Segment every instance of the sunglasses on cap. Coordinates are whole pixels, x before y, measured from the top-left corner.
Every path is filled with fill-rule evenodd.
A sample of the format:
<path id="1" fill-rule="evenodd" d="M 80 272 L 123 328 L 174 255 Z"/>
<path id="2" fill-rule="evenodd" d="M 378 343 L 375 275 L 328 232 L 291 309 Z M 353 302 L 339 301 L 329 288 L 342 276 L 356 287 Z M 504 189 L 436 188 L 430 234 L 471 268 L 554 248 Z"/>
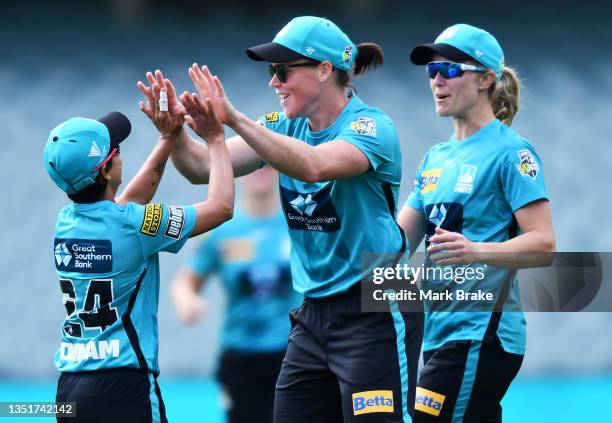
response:
<path id="1" fill-rule="evenodd" d="M 434 79 L 439 72 L 444 79 L 450 79 L 462 76 L 466 71 L 485 72 L 489 70 L 484 67 L 444 61 L 440 61 L 436 62 L 431 62 L 426 65 L 426 70 L 430 78 Z"/>
<path id="2" fill-rule="evenodd" d="M 120 155 L 120 149 L 118 144 L 117 146 L 113 148 L 107 157 L 99 164 L 93 169 L 92 168 L 92 173 L 100 169 L 107 163 L 116 155 Z"/>
<path id="3" fill-rule="evenodd" d="M 276 75 L 281 83 L 285 83 L 287 80 L 287 69 L 294 67 L 314 67 L 318 66 L 321 62 L 306 62 L 300 63 L 290 65 L 280 64 L 268 64 L 268 71 L 271 78 Z"/>

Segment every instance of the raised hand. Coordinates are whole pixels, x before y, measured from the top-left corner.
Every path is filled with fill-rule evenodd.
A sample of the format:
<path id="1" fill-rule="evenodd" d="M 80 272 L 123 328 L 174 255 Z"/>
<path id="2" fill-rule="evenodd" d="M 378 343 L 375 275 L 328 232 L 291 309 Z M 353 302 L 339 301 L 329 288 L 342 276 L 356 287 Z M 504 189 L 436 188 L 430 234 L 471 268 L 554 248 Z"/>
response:
<path id="1" fill-rule="evenodd" d="M 170 80 L 165 78 L 160 70 L 156 70 L 154 74 L 150 72 L 146 72 L 146 77 L 150 85 L 149 87 L 139 80 L 137 86 L 144 96 L 146 101 L 139 101 L 140 110 L 147 115 L 159 132 L 161 137 L 172 138 L 179 134 L 185 122 L 185 111 L 181 104 L 178 100 L 175 89 Z M 168 103 L 168 111 L 161 111 L 159 102 L 162 91 L 166 91 Z"/>
<path id="2" fill-rule="evenodd" d="M 215 113 L 223 123 L 231 127 L 236 121 L 238 117 L 238 112 L 230 102 L 218 77 L 212 75 L 207 66 L 203 65 L 201 70 L 195 62 L 189 69 L 188 73 L 202 99 L 210 98 Z"/>
<path id="3" fill-rule="evenodd" d="M 181 96 L 180 99 L 187 113 L 185 118 L 191 129 L 209 144 L 221 142 L 225 142 L 225 137 L 223 125 L 216 113 L 211 98 L 205 98 L 203 102 L 195 93 L 191 94 L 185 91 Z"/>

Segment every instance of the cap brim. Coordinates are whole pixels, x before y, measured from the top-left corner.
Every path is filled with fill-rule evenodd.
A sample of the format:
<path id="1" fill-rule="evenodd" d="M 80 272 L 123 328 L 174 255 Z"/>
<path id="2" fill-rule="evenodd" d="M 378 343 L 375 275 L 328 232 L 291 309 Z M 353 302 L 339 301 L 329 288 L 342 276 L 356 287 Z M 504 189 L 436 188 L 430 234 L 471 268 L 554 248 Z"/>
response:
<path id="1" fill-rule="evenodd" d="M 281 63 L 288 62 L 306 57 L 282 45 L 274 42 L 258 45 L 247 49 L 246 52 L 249 58 L 255 61 L 265 61 L 273 63 Z"/>
<path id="2" fill-rule="evenodd" d="M 131 124 L 129 120 L 126 116 L 119 112 L 114 111 L 107 114 L 97 120 L 103 124 L 108 128 L 110 139 L 110 143 L 111 147 L 116 146 L 128 137 L 131 131 Z"/>
<path id="3" fill-rule="evenodd" d="M 410 54 L 410 59 L 413 64 L 418 65 L 425 65 L 432 61 L 433 54 L 438 54 L 446 58 L 457 61 L 472 60 L 476 60 L 465 52 L 451 45 L 442 43 L 437 43 L 433 44 L 425 44 L 415 47 Z"/>

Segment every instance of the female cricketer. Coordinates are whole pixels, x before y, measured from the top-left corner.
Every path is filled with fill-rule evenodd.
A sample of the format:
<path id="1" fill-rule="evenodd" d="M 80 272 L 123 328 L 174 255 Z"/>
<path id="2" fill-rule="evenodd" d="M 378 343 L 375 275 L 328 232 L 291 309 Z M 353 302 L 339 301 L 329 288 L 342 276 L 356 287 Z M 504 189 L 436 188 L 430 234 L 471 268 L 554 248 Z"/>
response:
<path id="1" fill-rule="evenodd" d="M 119 146 L 131 132 L 130 121 L 121 113 L 113 112 L 98 120 L 76 117 L 62 123 L 51 131 L 44 152 L 45 166 L 50 177 L 74 202 L 60 210 L 55 227 L 53 254 L 67 315 L 62 325 L 60 347 L 55 355 L 55 364 L 60 372 L 56 398 L 57 402 L 75 402 L 75 415 L 60 417 L 58 421 L 77 422 L 167 422 L 159 387 L 156 380 L 159 370 L 157 357 L 158 347 L 157 310 L 159 296 L 159 268 L 158 255 L 159 251 L 178 252 L 187 239 L 218 226 L 232 217 L 234 196 L 232 168 L 225 142 L 223 126 L 214 113 L 211 103 L 191 96 L 183 98 L 184 107 L 198 120 L 198 134 L 207 141 L 210 157 L 210 187 L 207 200 L 194 205 L 180 207 L 149 203 L 158 187 L 165 165 L 173 146 L 171 134 L 183 126 L 185 112 L 178 102 L 171 84 L 158 71 L 155 76 L 148 74 L 150 85 L 138 84 L 147 101 L 141 103 L 141 110 L 157 123 L 161 137 L 140 170 L 121 195 L 116 194 L 121 183 L 122 163 Z M 169 111 L 160 110 L 160 95 L 167 92 Z M 195 127 L 195 122 L 189 117 L 189 123 Z"/>
<path id="2" fill-rule="evenodd" d="M 292 326 L 288 346 L 276 387 L 274 422 L 397 422 L 410 420 L 422 331 L 422 313 L 401 314 L 396 304 L 390 304 L 388 313 L 361 312 L 360 289 L 362 280 L 370 271 L 361 265 L 364 253 L 403 253 L 407 246 L 404 234 L 395 221 L 401 170 L 401 156 L 398 136 L 392 121 L 385 113 L 364 103 L 351 88 L 350 75 L 359 75 L 382 63 L 382 50 L 374 43 L 355 44 L 333 22 L 319 17 L 301 16 L 294 19 L 280 30 L 272 42 L 249 48 L 246 53 L 252 60 L 269 62 L 270 86 L 278 97 L 283 111 L 269 113 L 256 120 L 249 119 L 231 104 L 219 79 L 211 74 L 208 68 L 195 65 L 188 72 L 201 95 L 213 99 L 214 110 L 221 120 L 236 132 L 238 136 L 227 141 L 235 173 L 241 175 L 251 172 L 265 163 L 280 171 L 280 196 L 292 243 L 291 266 L 293 287 L 305 297 L 303 304 L 290 314 Z M 205 145 L 191 140 L 184 132 L 178 135 L 172 157 L 177 169 L 194 183 L 208 182 L 209 153 Z"/>
<path id="3" fill-rule="evenodd" d="M 412 251 L 425 239 L 428 266 L 447 268 L 462 266 L 479 267 L 470 281 L 425 279 L 420 288 L 426 290 L 444 288 L 457 295 L 458 291 L 491 294 L 492 300 L 478 298 L 461 305 L 457 297 L 442 307 L 433 300 L 426 303 L 424 346 L 424 363 L 417 386 L 414 422 L 501 422 L 501 400 L 521 365 L 525 349 L 525 320 L 521 311 L 515 268 L 533 265 L 543 257 L 537 254 L 555 251 L 555 241 L 548 198 L 540 160 L 531 143 L 509 127 L 518 109 L 519 81 L 514 71 L 505 65 L 501 47 L 491 34 L 473 26 L 458 24 L 446 29 L 433 43 L 418 46 L 412 50 L 411 59 L 414 64 L 426 66 L 437 115 L 453 119 L 454 131 L 449 140 L 431 147 L 417 169 L 414 188 L 399 215 L 398 222 L 405 229 Z"/>

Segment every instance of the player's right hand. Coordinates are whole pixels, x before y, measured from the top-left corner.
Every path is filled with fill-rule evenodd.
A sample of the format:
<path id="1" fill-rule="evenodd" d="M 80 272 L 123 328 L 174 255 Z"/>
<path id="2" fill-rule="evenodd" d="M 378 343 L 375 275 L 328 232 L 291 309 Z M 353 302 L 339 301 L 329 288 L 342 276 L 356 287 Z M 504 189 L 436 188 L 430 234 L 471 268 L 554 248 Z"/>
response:
<path id="1" fill-rule="evenodd" d="M 202 100 L 196 93 L 191 94 L 185 91 L 180 97 L 181 102 L 187 113 L 185 118 L 191 129 L 209 144 L 224 143 L 225 139 L 224 128 L 222 122 L 216 114 L 211 99 L 207 97 Z"/>
<path id="2" fill-rule="evenodd" d="M 152 122 L 160 133 L 160 137 L 172 139 L 180 133 L 183 127 L 185 120 L 185 110 L 178 100 L 175 89 L 171 81 L 165 78 L 160 70 L 156 70 L 154 75 L 151 71 L 146 73 L 146 78 L 150 85 L 148 86 L 139 80 L 137 86 L 144 96 L 147 101 L 140 101 L 139 104 L 140 109 Z M 168 111 L 161 111 L 159 103 L 161 91 L 166 91 L 168 102 Z"/>
<path id="3" fill-rule="evenodd" d="M 206 64 L 200 68 L 195 62 L 188 70 L 190 78 L 202 98 L 210 98 L 215 112 L 223 124 L 233 127 L 234 123 L 238 120 L 239 113 L 229 100 L 222 85 L 220 80 L 217 76 L 213 76 Z"/>
<path id="4" fill-rule="evenodd" d="M 193 324 L 197 323 L 202 315 L 208 311 L 209 307 L 207 301 L 200 297 L 199 295 L 183 291 L 181 292 L 175 292 L 173 298 L 177 315 L 182 322 L 188 324 Z"/>

